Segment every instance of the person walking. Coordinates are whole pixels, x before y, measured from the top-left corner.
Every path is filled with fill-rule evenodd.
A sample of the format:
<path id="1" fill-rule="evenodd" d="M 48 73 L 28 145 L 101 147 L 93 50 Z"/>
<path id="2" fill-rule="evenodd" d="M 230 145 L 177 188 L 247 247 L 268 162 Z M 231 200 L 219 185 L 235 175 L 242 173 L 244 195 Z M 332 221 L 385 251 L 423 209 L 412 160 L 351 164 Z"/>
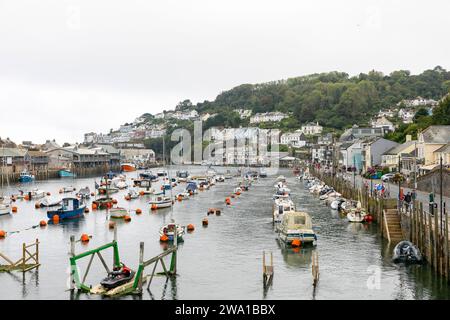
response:
<path id="1" fill-rule="evenodd" d="M 411 192 L 407 192 L 406 196 L 405 194 L 405 200 L 404 198 L 405 204 L 405 208 L 407 213 L 409 213 L 411 208 L 410 209 L 412 199 Z"/>

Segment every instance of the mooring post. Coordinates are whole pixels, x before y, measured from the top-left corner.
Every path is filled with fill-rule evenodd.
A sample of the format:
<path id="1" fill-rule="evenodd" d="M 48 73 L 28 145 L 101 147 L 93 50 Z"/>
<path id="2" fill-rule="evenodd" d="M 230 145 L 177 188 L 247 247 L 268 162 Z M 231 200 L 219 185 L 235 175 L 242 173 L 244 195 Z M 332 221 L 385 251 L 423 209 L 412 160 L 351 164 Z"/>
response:
<path id="1" fill-rule="evenodd" d="M 143 272 L 144 272 L 143 268 L 144 254 L 144 242 L 140 242 L 140 247 L 139 264 L 139 268 L 138 272 L 139 272 L 138 292 L 141 293 L 142 293 Z"/>
<path id="2" fill-rule="evenodd" d="M 71 261 L 70 268 L 70 274 L 69 278 L 70 282 L 70 290 L 72 290 L 72 292 L 75 288 L 74 273 L 76 272 L 75 270 L 76 266 L 74 265 L 73 261 Z M 70 237 L 70 256 L 73 257 L 75 256 L 75 237 L 76 236 L 72 235 Z"/>
<path id="3" fill-rule="evenodd" d="M 37 238 L 36 241 L 36 252 L 35 261 L 38 266 L 39 263 L 39 242 Z"/>

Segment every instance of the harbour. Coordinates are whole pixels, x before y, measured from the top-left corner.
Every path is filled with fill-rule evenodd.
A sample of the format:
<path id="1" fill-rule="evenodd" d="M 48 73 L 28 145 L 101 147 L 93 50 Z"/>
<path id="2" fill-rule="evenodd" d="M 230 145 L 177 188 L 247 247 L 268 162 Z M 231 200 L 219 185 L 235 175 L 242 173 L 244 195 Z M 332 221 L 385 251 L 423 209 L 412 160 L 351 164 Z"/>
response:
<path id="1" fill-rule="evenodd" d="M 392 246 L 380 233 L 378 223 L 351 223 L 314 196 L 294 175 L 291 169 L 280 169 L 277 174 L 255 180 L 249 188 L 238 196 L 230 197 L 243 178 L 239 176 L 224 180 L 182 201 L 174 201 L 172 208 L 152 210 L 148 202 L 150 197 L 146 195 L 130 200 L 125 200 L 126 188 L 110 196 L 118 201 L 117 205 L 130 211 L 130 222 L 115 219 L 116 230 L 109 229 L 110 220 L 106 210 L 91 210 L 80 218 L 39 227 L 40 220 L 47 220 L 46 209 L 35 209 L 35 201 L 17 200 L 14 204 L 18 209 L 16 213 L 0 217 L 0 229 L 7 232 L 6 238 L 0 240 L 0 253 L 18 260 L 22 243 L 32 243 L 39 239 L 39 267 L 23 274 L 19 272 L 0 273 L 2 288 L 1 299 L 104 299 L 101 295 L 70 291 L 70 236 L 78 240 L 83 233 L 91 237 L 88 242 L 76 241 L 74 253 L 79 254 L 111 242 L 116 231 L 121 261 L 136 271 L 140 261 L 140 242 L 144 243 L 144 254 L 146 258 L 160 255 L 171 246 L 160 242 L 160 228 L 172 219 L 182 226 L 195 225 L 195 230 L 185 233 L 183 242 L 177 244 L 177 277 L 154 276 L 149 290 L 143 290 L 141 295 L 124 295 L 113 299 L 193 299 L 198 300 L 225 299 L 355 299 L 360 300 L 383 299 L 449 299 L 450 291 L 446 279 L 440 276 L 426 263 L 422 265 L 402 265 L 392 263 Z M 284 246 L 278 241 L 273 222 L 272 197 L 278 175 L 284 175 L 293 201 L 298 210 L 309 213 L 317 238 L 316 245 L 293 248 Z M 71 186 L 77 190 L 87 187 L 94 191 L 101 177 L 54 179 L 29 183 L 26 188 L 37 188 L 58 197 L 60 188 Z M 263 252 L 273 254 L 273 277 L 270 285 L 263 286 Z M 86 282 L 96 284 L 106 276 L 100 261 L 93 261 Z M 203 176 L 208 168 L 203 166 L 170 166 L 167 170 L 172 178 L 178 170 L 186 170 L 192 175 Z M 314 287 L 312 273 L 315 255 L 320 267 L 320 279 Z M 170 193 L 176 195 L 185 189 L 187 183 L 179 182 Z M 18 185 L 13 184 L 2 190 L 5 195 L 17 193 Z M 125 173 L 130 186 L 141 171 Z M 108 264 L 114 259 L 111 251 L 101 253 Z M 88 260 L 78 264 L 81 275 L 88 266 Z M 211 208 L 220 209 L 220 214 L 207 214 Z M 152 185 L 158 192 L 162 184 L 161 180 Z M 228 167 L 213 167 L 218 172 L 225 172 Z M 206 217 L 208 221 L 207 227 L 201 225 Z M 87 205 L 91 209 L 93 196 Z M 230 204 L 226 205 L 225 198 L 230 198 Z M 139 208 L 143 213 L 137 214 Z"/>

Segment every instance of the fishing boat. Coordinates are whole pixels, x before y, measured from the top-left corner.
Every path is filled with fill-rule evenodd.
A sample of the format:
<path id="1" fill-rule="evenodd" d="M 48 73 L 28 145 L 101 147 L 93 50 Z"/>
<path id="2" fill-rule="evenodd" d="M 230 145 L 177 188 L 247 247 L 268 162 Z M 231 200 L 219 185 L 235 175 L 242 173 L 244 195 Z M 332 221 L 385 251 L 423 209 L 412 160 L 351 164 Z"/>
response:
<path id="1" fill-rule="evenodd" d="M 260 168 L 259 173 L 259 177 L 264 178 L 268 177 L 267 176 L 267 172 L 264 170 L 266 169 Z"/>
<path id="2" fill-rule="evenodd" d="M 121 177 L 117 177 L 113 179 L 111 183 L 113 187 L 118 189 L 121 190 L 126 189 L 128 186 L 126 182 Z"/>
<path id="3" fill-rule="evenodd" d="M 125 163 L 121 164 L 121 170 L 124 172 L 133 172 L 137 170 L 135 165 L 132 163 Z"/>
<path id="4" fill-rule="evenodd" d="M 62 198 L 62 204 L 60 208 L 54 211 L 47 211 L 47 217 L 52 220 L 55 215 L 59 216 L 60 220 L 77 218 L 82 217 L 86 208 L 86 205 L 76 198 L 72 197 Z"/>
<path id="5" fill-rule="evenodd" d="M 279 228 L 279 239 L 287 244 L 291 244 L 293 240 L 299 240 L 301 244 L 312 243 L 318 239 L 312 227 L 312 222 L 310 217 L 308 213 L 304 212 L 300 212 L 290 211 L 290 212 L 284 212 L 281 224 Z"/>
<path id="6" fill-rule="evenodd" d="M 183 227 L 179 225 L 172 222 L 160 228 L 159 234 L 161 238 L 163 235 L 167 236 L 169 241 L 174 241 L 174 237 L 176 233 L 177 235 L 177 242 L 181 242 L 184 241 L 183 238 L 185 231 Z"/>
<path id="7" fill-rule="evenodd" d="M 112 194 L 110 193 L 115 193 L 119 192 L 119 188 L 111 186 L 106 185 L 104 186 L 100 186 L 98 189 L 98 193 L 101 195 L 103 195 L 107 193 Z"/>
<path id="8" fill-rule="evenodd" d="M 128 211 L 127 210 L 123 208 L 118 207 L 116 208 L 112 208 L 109 210 L 110 216 L 110 218 L 117 219 L 121 219 L 125 218 L 125 216 L 129 215 Z"/>
<path id="9" fill-rule="evenodd" d="M 126 196 L 130 198 L 131 199 L 137 199 L 139 197 L 139 193 L 134 189 L 130 189 L 127 194 Z"/>
<path id="10" fill-rule="evenodd" d="M 37 204 L 41 207 L 51 207 L 60 205 L 62 201 L 63 200 L 55 197 L 48 196 L 37 202 Z"/>
<path id="11" fill-rule="evenodd" d="M 112 208 L 113 204 L 113 200 L 112 198 L 108 196 L 103 196 L 105 197 L 101 197 L 94 200 L 93 201 L 92 203 L 96 205 L 98 209 L 102 210 L 110 208 Z"/>
<path id="12" fill-rule="evenodd" d="M 27 194 L 30 200 L 43 198 L 44 197 L 46 196 L 46 192 L 42 190 L 40 190 L 36 188 L 37 189 L 33 189 L 27 193 L 23 193 L 26 194 Z"/>
<path id="13" fill-rule="evenodd" d="M 138 180 L 135 180 L 134 183 L 135 186 L 138 190 L 140 194 L 154 194 L 155 190 L 152 187 L 152 185 L 151 180 L 147 179 L 142 179 Z"/>
<path id="14" fill-rule="evenodd" d="M 283 215 L 287 212 L 295 211 L 295 204 L 289 199 L 278 199 L 274 201 L 273 220 L 274 223 L 278 224 L 282 222 Z"/>
<path id="15" fill-rule="evenodd" d="M 9 202 L 5 199 L 2 196 L 0 199 L 0 216 L 5 215 L 6 215 L 10 214 L 11 210 L 11 207 L 10 202 Z"/>
<path id="16" fill-rule="evenodd" d="M 157 182 L 159 179 L 159 177 L 151 172 L 152 171 L 147 171 L 143 173 L 141 173 L 139 174 L 139 178 L 142 179 L 146 179 L 151 181 L 152 182 Z"/>
<path id="17" fill-rule="evenodd" d="M 177 171 L 176 174 L 177 177 L 179 182 L 187 182 L 189 177 L 189 175 L 188 171 L 184 170 L 180 170 L 182 171 Z"/>
<path id="18" fill-rule="evenodd" d="M 58 172 L 60 178 L 75 178 L 76 176 L 76 174 L 72 172 L 68 169 L 63 169 Z"/>
<path id="19" fill-rule="evenodd" d="M 60 189 L 62 190 L 59 192 L 64 193 L 71 193 L 75 191 L 77 191 L 75 190 L 77 189 L 72 186 L 67 186 Z"/>
<path id="20" fill-rule="evenodd" d="M 187 192 L 190 194 L 197 194 L 198 192 L 198 187 L 196 183 L 194 182 L 188 182 L 188 183 L 185 190 Z"/>
<path id="21" fill-rule="evenodd" d="M 412 243 L 409 241 L 400 241 L 395 247 L 393 251 L 393 262 L 396 263 L 402 262 L 405 263 L 419 263 L 419 264 L 423 262 L 422 254 L 421 254 L 419 249 Z"/>
<path id="22" fill-rule="evenodd" d="M 152 209 L 158 209 L 171 207 L 173 202 L 172 203 L 172 199 L 168 196 L 162 195 L 160 195 L 153 198 L 148 202 L 150 205 Z"/>
<path id="23" fill-rule="evenodd" d="M 86 186 L 85 188 L 81 188 L 77 193 L 76 196 L 81 198 L 84 199 L 90 199 L 91 195 L 91 191 L 90 191 L 89 187 Z"/>
<path id="24" fill-rule="evenodd" d="M 156 174 L 158 175 L 156 176 L 163 177 L 164 177 L 168 175 L 168 174 L 167 170 L 161 169 L 159 170 L 158 170 Z"/>
<path id="25" fill-rule="evenodd" d="M 20 183 L 26 183 L 31 182 L 35 180 L 35 176 L 28 172 L 28 171 L 25 170 L 20 173 L 19 180 Z"/>

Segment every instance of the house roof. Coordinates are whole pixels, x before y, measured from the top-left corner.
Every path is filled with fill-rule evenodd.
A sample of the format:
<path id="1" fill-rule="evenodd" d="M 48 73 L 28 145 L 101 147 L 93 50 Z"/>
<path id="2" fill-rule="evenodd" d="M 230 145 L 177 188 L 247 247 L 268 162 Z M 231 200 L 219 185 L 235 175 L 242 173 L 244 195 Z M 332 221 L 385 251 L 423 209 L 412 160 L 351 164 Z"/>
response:
<path id="1" fill-rule="evenodd" d="M 447 144 L 434 151 L 434 153 L 450 153 L 450 143 L 447 143 Z"/>
<path id="2" fill-rule="evenodd" d="M 446 144 L 450 142 L 450 125 L 432 125 L 434 126 L 430 126 L 421 133 L 424 142 L 427 143 Z"/>
<path id="3" fill-rule="evenodd" d="M 396 146 L 395 146 L 384 153 L 384 155 L 396 155 L 401 153 L 405 153 L 403 151 L 416 143 L 416 141 L 408 141 L 404 143 Z"/>
<path id="4" fill-rule="evenodd" d="M 3 157 L 23 157 L 27 154 L 27 150 L 15 148 L 0 148 L 0 156 Z"/>

